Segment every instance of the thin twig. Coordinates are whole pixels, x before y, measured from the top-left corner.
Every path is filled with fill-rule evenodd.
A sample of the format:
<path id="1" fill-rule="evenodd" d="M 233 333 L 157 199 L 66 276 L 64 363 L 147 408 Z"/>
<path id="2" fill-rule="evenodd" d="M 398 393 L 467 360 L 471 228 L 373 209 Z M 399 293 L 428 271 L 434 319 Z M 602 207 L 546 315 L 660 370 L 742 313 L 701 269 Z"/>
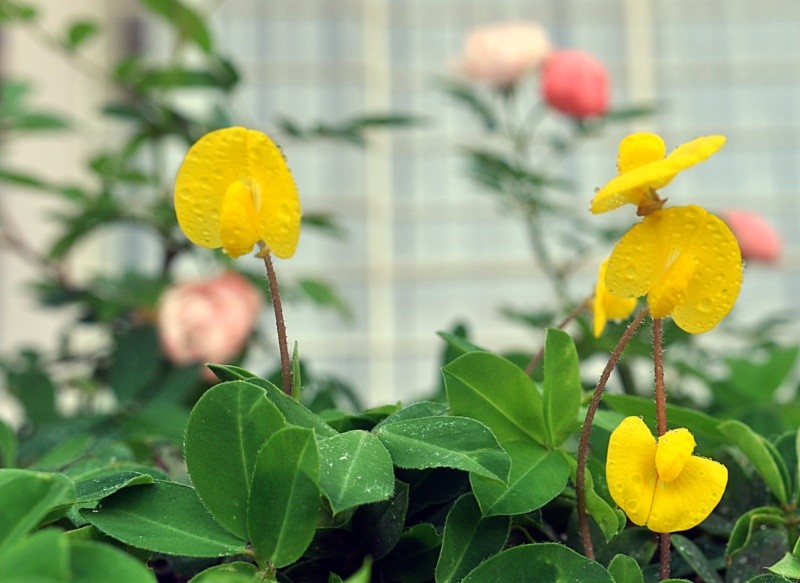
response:
<path id="1" fill-rule="evenodd" d="M 662 581 L 670 578 L 670 564 L 671 546 L 670 533 L 659 533 L 660 557 L 660 561 L 659 580 Z"/>
<path id="2" fill-rule="evenodd" d="M 591 430 L 594 417 L 600 403 L 603 392 L 613 370 L 623 351 L 638 329 L 648 313 L 647 305 L 641 308 L 620 339 L 602 373 L 595 389 L 588 407 L 585 420 L 581 432 L 577 456 L 576 481 L 577 511 L 578 515 L 579 529 L 584 549 L 584 554 L 590 559 L 594 560 L 595 556 L 589 528 L 588 516 L 586 510 L 585 475 Z"/>
<path id="3" fill-rule="evenodd" d="M 558 329 L 562 329 L 577 318 L 589 305 L 591 299 L 591 295 L 583 301 L 571 312 L 560 321 L 555 327 Z M 536 370 L 544 355 L 544 345 L 532 358 L 525 370 L 526 374 L 530 376 Z"/>
<path id="4" fill-rule="evenodd" d="M 279 349 L 280 353 L 283 390 L 286 394 L 291 396 L 292 388 L 292 383 L 291 364 L 288 349 L 288 344 L 279 290 L 276 274 L 272 262 L 270 253 L 265 253 L 263 258 L 266 269 L 275 317 Z"/>

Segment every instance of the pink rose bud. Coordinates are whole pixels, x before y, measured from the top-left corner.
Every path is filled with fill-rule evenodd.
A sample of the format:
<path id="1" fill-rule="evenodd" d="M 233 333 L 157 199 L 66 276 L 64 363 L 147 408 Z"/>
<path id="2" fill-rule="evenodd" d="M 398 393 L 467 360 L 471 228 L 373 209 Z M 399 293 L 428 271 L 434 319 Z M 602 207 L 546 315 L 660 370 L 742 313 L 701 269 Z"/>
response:
<path id="1" fill-rule="evenodd" d="M 194 363 L 226 363 L 240 352 L 257 322 L 262 306 L 262 296 L 245 277 L 233 272 L 227 272 L 215 278 L 173 285 L 163 293 L 159 305 L 157 324 L 163 350 L 171 361 L 179 365 Z"/>
<path id="2" fill-rule="evenodd" d="M 502 88 L 512 86 L 529 71 L 539 68 L 551 49 L 551 43 L 545 30 L 539 25 L 533 22 L 508 22 L 494 24 L 473 29 L 465 40 L 459 67 L 463 74 L 473 80 L 486 82 L 495 87 Z"/>
<path id="3" fill-rule="evenodd" d="M 579 50 L 562 50 L 551 53 L 545 61 L 541 79 L 541 91 L 546 102 L 555 109 L 565 114 L 578 118 L 585 118 L 602 115 L 607 111 L 609 98 L 609 76 L 603 64 L 586 52 Z"/>
<path id="4" fill-rule="evenodd" d="M 779 235 L 759 214 L 742 210 L 728 210 L 721 213 L 722 217 L 735 236 L 738 241 L 743 259 L 773 263 L 780 257 L 782 244 Z"/>

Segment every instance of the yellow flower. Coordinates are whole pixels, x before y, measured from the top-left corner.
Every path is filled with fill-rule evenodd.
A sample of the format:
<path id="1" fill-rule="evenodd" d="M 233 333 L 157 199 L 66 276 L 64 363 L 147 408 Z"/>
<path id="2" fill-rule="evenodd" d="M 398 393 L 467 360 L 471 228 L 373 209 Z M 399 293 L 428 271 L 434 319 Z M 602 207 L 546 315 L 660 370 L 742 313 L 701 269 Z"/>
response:
<path id="1" fill-rule="evenodd" d="M 609 292 L 605 284 L 606 271 L 609 259 L 605 259 L 600 266 L 592 305 L 593 317 L 593 331 L 595 337 L 600 337 L 604 329 L 608 319 L 625 319 L 632 313 L 637 304 L 636 298 L 624 298 L 613 294 Z"/>
<path id="2" fill-rule="evenodd" d="M 687 530 L 701 523 L 719 503 L 727 483 L 727 468 L 716 461 L 692 455 L 696 443 L 692 435 L 685 427 L 668 431 L 656 441 L 640 417 L 628 417 L 612 432 L 607 453 L 606 474 L 610 495 L 635 525 L 646 525 L 651 531 L 663 533 Z"/>
<path id="3" fill-rule="evenodd" d="M 191 147 L 178 172 L 175 188 L 175 207 L 179 225 L 188 238 L 197 245 L 209 248 L 222 248 L 233 258 L 250 252 L 256 244 L 281 258 L 289 258 L 294 254 L 299 238 L 301 211 L 297 189 L 283 155 L 276 145 L 263 133 L 240 127 L 233 127 L 209 132 Z"/>
<path id="4" fill-rule="evenodd" d="M 628 231 L 616 245 L 610 256 L 605 281 L 609 292 L 622 297 L 635 298 L 646 294 L 652 318 L 661 318 L 671 315 L 677 325 L 687 332 L 696 334 L 708 331 L 718 324 L 728 313 L 737 299 L 742 279 L 742 264 L 740 251 L 736 238 L 724 222 L 698 206 L 673 207 L 653 212 Z"/>
<path id="5" fill-rule="evenodd" d="M 703 161 L 718 151 L 724 144 L 726 140 L 724 136 L 718 135 L 700 137 L 678 147 L 665 157 L 666 149 L 664 142 L 659 136 L 649 133 L 637 133 L 628 136 L 621 141 L 617 163 L 618 175 L 597 192 L 591 204 L 591 213 L 598 214 L 615 209 L 625 204 L 633 204 L 638 206 L 638 214 L 643 216 L 661 208 L 666 200 L 659 198 L 656 190 L 665 186 L 681 171 Z"/>

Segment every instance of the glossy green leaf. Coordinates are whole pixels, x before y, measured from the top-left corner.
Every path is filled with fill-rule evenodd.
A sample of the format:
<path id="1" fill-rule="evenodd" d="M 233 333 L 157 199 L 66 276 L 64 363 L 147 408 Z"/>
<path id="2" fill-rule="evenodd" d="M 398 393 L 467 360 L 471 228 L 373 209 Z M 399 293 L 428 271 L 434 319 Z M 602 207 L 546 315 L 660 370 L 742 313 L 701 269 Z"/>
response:
<path id="1" fill-rule="evenodd" d="M 259 451 L 268 438 L 286 425 L 283 417 L 274 404 L 267 399 L 264 390 L 245 381 L 229 381 L 215 386 L 203 395 L 192 410 L 186 430 L 185 443 L 185 455 L 188 472 L 200 498 L 219 523 L 241 538 L 247 538 L 247 505 L 254 468 Z"/>
<path id="2" fill-rule="evenodd" d="M 732 386 L 736 392 L 747 398 L 749 402 L 771 402 L 774 394 L 794 368 L 800 351 L 800 346 L 775 346 L 768 351 L 766 359 L 760 361 L 738 358 L 726 358 L 730 371 L 729 379 Z"/>
<path id="3" fill-rule="evenodd" d="M 746 581 L 755 576 L 764 573 L 765 569 L 776 563 L 791 549 L 783 517 L 775 514 L 760 512 L 747 517 L 743 516 L 737 523 L 732 536 L 738 532 L 737 537 L 741 539 L 742 523 L 746 532 L 743 544 L 736 544 L 736 549 L 726 555 L 726 561 L 728 565 L 725 578 L 729 581 Z"/>
<path id="4" fill-rule="evenodd" d="M 433 524 L 421 523 L 413 526 L 401 534 L 396 544 L 388 556 L 381 559 L 380 565 L 381 571 L 392 581 L 399 583 L 428 583 L 437 563 L 441 548 L 441 538 Z"/>
<path id="5" fill-rule="evenodd" d="M 259 452 L 254 472 L 248 507 L 248 530 L 255 554 L 260 561 L 268 561 L 280 568 L 297 560 L 310 544 L 316 529 L 320 497 L 319 485 L 320 475 L 320 459 L 313 431 L 299 427 L 286 427 L 273 434 Z"/>
<path id="6" fill-rule="evenodd" d="M 113 574 L 114 583 L 155 583 L 156 579 L 152 571 L 128 554 L 109 545 L 91 541 L 72 541 L 71 546 L 71 557 L 72 583 L 106 583 L 109 579 L 109 575 Z"/>
<path id="7" fill-rule="evenodd" d="M 791 583 L 792 580 L 782 576 L 772 573 L 767 573 L 748 579 L 747 583 Z"/>
<path id="8" fill-rule="evenodd" d="M 541 507 L 561 493 L 569 480 L 570 469 L 563 456 L 559 452 L 548 450 L 535 442 L 527 441 L 504 442 L 503 447 L 511 459 L 511 469 L 507 484 L 502 483 L 472 474 L 470 478 L 472 488 L 484 516 L 524 514 Z"/>
<path id="9" fill-rule="evenodd" d="M 54 508 L 67 504 L 75 501 L 75 491 L 72 482 L 60 474 L 40 472 L 20 469 L 1 469 L 0 474 L 0 501 L 2 501 L 2 512 L 0 512 L 0 550 L 21 538 L 40 523 Z"/>
<path id="10" fill-rule="evenodd" d="M 506 583 L 530 583 L 532 574 L 535 574 L 536 580 L 551 583 L 573 583 L 577 582 L 614 583 L 613 579 L 606 569 L 599 564 L 586 558 L 563 544 L 552 543 L 522 545 L 508 549 L 488 559 L 463 579 L 463 583 L 485 583 L 499 581 Z"/>
<path id="11" fill-rule="evenodd" d="M 755 470 L 762 478 L 778 501 L 784 504 L 788 501 L 788 495 L 791 485 L 784 482 L 785 467 L 783 473 L 777 463 L 763 437 L 752 431 L 747 425 L 735 420 L 730 420 L 720 424 L 719 429 L 729 440 L 731 444 L 737 446 L 752 464 Z"/>
<path id="12" fill-rule="evenodd" d="M 449 413 L 448 404 L 431 401 L 420 401 L 393 412 L 377 424 L 374 429 L 376 429 L 397 422 L 430 417 L 445 416 Z"/>
<path id="13" fill-rule="evenodd" d="M 708 415 L 696 410 L 667 404 L 667 416 L 671 427 L 684 427 L 690 430 L 693 434 L 704 437 L 719 443 L 727 442 L 726 436 L 718 429 L 720 421 Z M 602 401 L 613 409 L 627 416 L 642 416 L 647 426 L 655 427 L 655 404 L 654 399 L 627 395 L 605 394 Z"/>
<path id="14" fill-rule="evenodd" d="M 617 554 L 611 561 L 608 566 L 608 571 L 612 576 L 615 583 L 644 583 L 642 571 L 638 563 L 633 557 L 627 555 Z"/>
<path id="15" fill-rule="evenodd" d="M 678 534 L 671 534 L 670 540 L 675 551 L 692 567 L 693 571 L 707 583 L 723 583 L 716 570 L 697 545 L 685 536 Z"/>
<path id="16" fill-rule="evenodd" d="M 19 444 L 16 433 L 4 422 L 0 419 L 0 468 L 7 468 L 14 467 L 17 462 L 17 456 Z"/>
<path id="17" fill-rule="evenodd" d="M 342 583 L 370 583 L 371 579 L 372 563 L 371 558 L 367 557 L 360 568 Z"/>
<path id="18" fill-rule="evenodd" d="M 57 471 L 64 468 L 81 457 L 88 455 L 89 450 L 95 445 L 96 441 L 95 437 L 91 435 L 76 435 L 65 439 L 47 451 L 32 464 L 32 469 L 48 471 Z"/>
<path id="19" fill-rule="evenodd" d="M 544 412 L 548 433 L 548 444 L 554 447 L 560 446 L 574 433 L 578 426 L 578 414 L 583 390 L 580 377 L 577 351 L 571 336 L 562 330 L 552 328 L 547 330 L 545 343 L 544 364 L 543 399 Z"/>
<path id="20" fill-rule="evenodd" d="M 153 484 L 155 479 L 149 474 L 126 469 L 120 469 L 112 467 L 101 469 L 86 476 L 82 479 L 75 482 L 77 502 L 82 503 L 100 500 L 124 488 L 133 486 Z"/>
<path id="21" fill-rule="evenodd" d="M 73 583 L 70 574 L 70 552 L 68 540 L 61 531 L 54 529 L 45 529 L 0 550 L 0 573 L 3 583 Z M 0 536 L 5 532 L 0 524 Z"/>
<path id="22" fill-rule="evenodd" d="M 458 469 L 470 472 L 503 482 L 507 480 L 511 463 L 508 454 L 501 448 L 492 432 L 483 424 L 473 419 L 462 417 L 443 417 L 437 416 L 400 421 L 377 427 L 374 431 L 389 452 L 395 465 L 402 468 L 417 469 L 444 467 Z"/>
<path id="23" fill-rule="evenodd" d="M 328 498 L 333 512 L 337 513 L 352 507 L 388 499 L 394 491 L 394 470 L 391 457 L 378 438 L 365 431 L 352 431 L 319 441 L 320 469 L 320 486 L 324 495 Z"/>
<path id="24" fill-rule="evenodd" d="M 595 491 L 593 476 L 587 467 L 585 477 L 585 491 L 587 512 L 595 522 L 602 532 L 606 541 L 609 542 L 622 530 L 626 523 L 627 519 L 623 512 L 613 507 Z M 575 484 L 577 463 L 575 458 L 571 455 L 563 454 L 565 462 L 569 465 L 572 483 Z"/>
<path id="25" fill-rule="evenodd" d="M 154 13 L 162 17 L 175 27 L 180 36 L 194 43 L 206 53 L 212 53 L 212 42 L 209 30 L 202 16 L 189 6 L 180 0 L 139 0 L 143 5 Z"/>
<path id="26" fill-rule="evenodd" d="M 156 484 L 126 488 L 103 500 L 102 506 L 91 510 L 82 510 L 81 515 L 90 523 L 107 535 L 133 547 L 174 555 L 193 557 L 219 557 L 235 555 L 244 552 L 245 542 L 231 534 L 216 522 L 204 507 L 193 488 L 181 484 L 157 481 Z"/>
<path id="27" fill-rule="evenodd" d="M 511 519 L 505 516 L 483 517 L 477 502 L 472 494 L 466 494 L 458 499 L 449 512 L 445 524 L 441 553 L 435 569 L 435 583 L 455 583 L 460 581 L 478 565 L 501 550 L 505 544 L 509 534 Z"/>
<path id="28" fill-rule="evenodd" d="M 161 351 L 157 333 L 153 326 L 141 326 L 130 330 L 119 337 L 117 343 L 112 360 L 109 382 L 113 391 L 120 401 L 125 402 L 133 399 L 152 384 L 156 378 L 161 364 Z"/>
<path id="29" fill-rule="evenodd" d="M 320 417 L 290 397 L 269 381 L 257 377 L 247 378 L 246 382 L 262 388 L 266 391 L 266 396 L 279 410 L 283 415 L 288 425 L 303 427 L 314 430 L 318 439 L 333 437 L 339 434 Z"/>
<path id="30" fill-rule="evenodd" d="M 768 524 L 775 526 L 783 524 L 783 517 L 782 512 L 778 508 L 770 506 L 765 506 L 751 509 L 738 517 L 729 535 L 726 550 L 726 555 L 731 555 L 747 544 L 747 540 L 751 535 L 754 530 L 757 530 Z"/>
<path id="31" fill-rule="evenodd" d="M 258 581 L 257 577 L 258 569 L 254 564 L 241 561 L 231 562 L 213 566 L 199 573 L 191 579 L 189 583 L 242 583 Z"/>
<path id="32" fill-rule="evenodd" d="M 232 365 L 218 364 L 210 363 L 206 365 L 216 376 L 220 382 L 223 382 L 237 380 L 244 380 L 257 377 L 255 374 L 240 367 Z"/>
<path id="33" fill-rule="evenodd" d="M 97 24 L 91 21 L 82 20 L 72 23 L 69 28 L 64 43 L 68 49 L 75 50 L 85 43 L 99 32 Z"/>
<path id="34" fill-rule="evenodd" d="M 486 424 L 500 442 L 529 439 L 543 444 L 546 440 L 546 432 L 541 394 L 533 381 L 518 367 L 502 357 L 487 352 L 469 352 L 442 368 L 448 400 L 452 414 L 473 418 Z"/>
<path id="35" fill-rule="evenodd" d="M 454 360 L 458 357 L 470 352 L 489 352 L 484 348 L 473 343 L 466 338 L 457 334 L 455 334 L 448 332 L 440 331 L 436 333 L 446 342 L 451 353 L 452 358 L 447 359 L 446 364 Z"/>

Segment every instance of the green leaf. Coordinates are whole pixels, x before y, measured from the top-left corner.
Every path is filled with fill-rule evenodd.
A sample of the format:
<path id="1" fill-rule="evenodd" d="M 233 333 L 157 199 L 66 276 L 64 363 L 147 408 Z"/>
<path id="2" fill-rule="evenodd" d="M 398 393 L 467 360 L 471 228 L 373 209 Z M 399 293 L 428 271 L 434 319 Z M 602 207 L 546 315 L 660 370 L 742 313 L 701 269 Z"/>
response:
<path id="1" fill-rule="evenodd" d="M 448 416 L 449 408 L 446 404 L 433 401 L 419 401 L 392 413 L 378 423 L 374 428 L 379 428 L 397 422 L 423 418 L 442 416 Z"/>
<path id="2" fill-rule="evenodd" d="M 185 438 L 185 455 L 188 472 L 200 498 L 211 513 L 225 528 L 242 538 L 247 538 L 247 506 L 254 469 L 259 450 L 270 437 L 286 425 L 283 417 L 274 404 L 267 399 L 263 389 L 243 381 L 229 381 L 218 385 L 207 391 L 196 404 L 190 415 Z"/>
<path id="3" fill-rule="evenodd" d="M 176 483 L 157 481 L 152 485 L 126 488 L 103 500 L 102 506 L 91 510 L 82 510 L 81 515 L 90 523 L 107 535 L 131 546 L 167 554 L 191 557 L 219 557 L 235 555 L 245 552 L 245 542 L 231 534 L 216 522 L 205 508 L 192 487 Z"/>
<path id="4" fill-rule="evenodd" d="M 99 32 L 99 28 L 95 22 L 83 20 L 72 23 L 69 28 L 64 43 L 67 48 L 74 51 Z"/>
<path id="5" fill-rule="evenodd" d="M 16 466 L 17 461 L 17 456 L 19 445 L 17 436 L 11 427 L 0 419 L 0 468 L 5 467 L 7 468 Z"/>
<path id="6" fill-rule="evenodd" d="M 469 493 L 459 498 L 448 513 L 444 529 L 441 553 L 435 569 L 435 583 L 453 583 L 461 581 L 471 571 L 485 560 L 499 552 L 504 546 L 509 534 L 511 518 L 499 516 L 484 518 L 474 496 Z"/>
<path id="7" fill-rule="evenodd" d="M 504 358 L 485 352 L 469 352 L 442 368 L 448 400 L 453 414 L 473 418 L 486 424 L 501 442 L 516 440 L 531 440 L 545 444 L 546 436 L 542 398 L 534 382 L 518 367 Z"/>
<path id="8" fill-rule="evenodd" d="M 388 500 L 362 506 L 358 508 L 353 516 L 352 525 L 354 532 L 358 534 L 360 547 L 376 560 L 381 559 L 393 550 L 400 540 L 405 527 L 409 501 L 409 489 L 408 485 L 398 480 L 395 484 L 394 495 Z"/>
<path id="9" fill-rule="evenodd" d="M 465 106 L 479 119 L 486 130 L 493 131 L 498 125 L 497 117 L 491 105 L 483 98 L 468 84 L 448 79 L 440 79 L 437 84 L 441 90 L 455 100 Z"/>
<path id="10" fill-rule="evenodd" d="M 2 512 L 0 512 L 0 550 L 18 540 L 40 523 L 47 515 L 53 509 L 75 500 L 75 491 L 71 481 L 60 474 L 49 473 L 18 469 L 1 469 L 0 474 L 0 500 L 2 500 Z"/>
<path id="11" fill-rule="evenodd" d="M 287 424 L 314 430 L 318 439 L 333 437 L 339 433 L 320 417 L 290 397 L 270 382 L 257 377 L 247 378 L 246 382 L 262 388 L 266 391 L 266 396 L 278 409 L 283 415 Z"/>
<path id="12" fill-rule="evenodd" d="M 122 489 L 133 486 L 153 484 L 156 480 L 149 474 L 130 470 L 107 467 L 85 475 L 82 479 L 74 481 L 78 503 L 83 503 L 101 500 Z"/>
<path id="13" fill-rule="evenodd" d="M 644 583 L 643 575 L 640 567 L 636 560 L 632 557 L 627 555 L 618 554 L 613 558 L 609 564 L 608 569 L 613 578 L 615 583 Z"/>
<path id="14" fill-rule="evenodd" d="M 180 0 L 139 0 L 143 5 L 152 12 L 162 17 L 173 25 L 182 38 L 191 41 L 206 53 L 212 53 L 212 42 L 209 30 L 202 16 Z"/>
<path id="15" fill-rule="evenodd" d="M 679 534 L 673 534 L 669 537 L 674 548 L 687 563 L 692 567 L 693 571 L 707 583 L 723 583 L 715 568 L 711 564 L 701 550 L 689 539 Z"/>
<path id="16" fill-rule="evenodd" d="M 501 448 L 492 432 L 480 422 L 464 417 L 440 417 L 436 416 L 396 422 L 376 427 L 374 431 L 389 452 L 395 465 L 402 468 L 419 469 L 442 467 L 459 469 L 505 482 L 508 477 L 511 463 L 508 454 Z"/>
<path id="17" fill-rule="evenodd" d="M 87 455 L 89 451 L 96 443 L 96 439 L 91 435 L 76 435 L 65 439 L 47 451 L 32 465 L 32 469 L 51 471 L 57 471 L 62 469 L 79 458 Z"/>
<path id="18" fill-rule="evenodd" d="M 38 15 L 36 8 L 32 5 L 25 3 L 18 2 L 10 0 L 2 0 L 0 3 L 0 24 L 13 20 L 29 21 L 35 19 Z"/>
<path id="19" fill-rule="evenodd" d="M 360 568 L 342 583 L 370 583 L 371 579 L 372 561 L 370 557 L 366 557 Z"/>
<path id="20" fill-rule="evenodd" d="M 9 546 L 0 550 L 0 573 L 3 577 L 3 583 L 72 583 L 69 560 L 69 544 L 67 539 L 61 531 L 47 528 Z M 2 524 L 0 524 L 0 537 L 3 533 Z M 4 505 L 7 499 L 3 497 Z"/>
<path id="21" fill-rule="evenodd" d="M 777 507 L 766 506 L 751 509 L 738 517 L 730 533 L 726 548 L 726 555 L 732 555 L 738 550 L 747 544 L 747 540 L 754 531 L 767 525 L 777 526 L 783 524 L 783 516 L 781 511 Z"/>
<path id="22" fill-rule="evenodd" d="M 562 330 L 552 328 L 547 330 L 545 343 L 544 364 L 543 399 L 544 413 L 548 431 L 548 444 L 557 447 L 564 443 L 574 432 L 578 426 L 578 415 L 582 393 L 582 389 L 577 352 L 571 336 Z"/>
<path id="23" fill-rule="evenodd" d="M 688 428 L 694 435 L 699 435 L 718 443 L 727 443 L 727 438 L 719 429 L 720 420 L 695 410 L 668 404 L 667 409 L 667 416 L 671 426 Z M 651 427 L 655 427 L 655 404 L 653 399 L 626 395 L 607 394 L 603 395 L 603 402 L 613 409 L 627 416 L 642 416 L 646 424 Z"/>
<path id="24" fill-rule="evenodd" d="M 117 583 L 155 583 L 156 579 L 152 571 L 128 554 L 109 545 L 91 541 L 73 541 L 71 545 L 71 553 L 72 583 L 102 583 L 108 581 L 109 575 L 113 573 L 113 580 Z"/>
<path id="25" fill-rule="evenodd" d="M 278 568 L 291 564 L 301 556 L 310 543 L 316 530 L 319 504 L 320 459 L 313 431 L 298 427 L 286 427 L 273 434 L 259 452 L 254 472 L 248 507 L 248 530 L 256 557 L 263 562 L 269 561 Z"/>
<path id="26" fill-rule="evenodd" d="M 800 579 L 800 558 L 790 553 L 786 553 L 782 559 L 768 568 L 772 573 L 794 580 Z"/>
<path id="27" fill-rule="evenodd" d="M 431 575 L 434 571 L 441 549 L 441 537 L 433 525 L 425 523 L 415 525 L 402 533 L 392 551 L 380 561 L 380 570 L 392 581 L 400 583 L 426 583 L 431 580 Z"/>
<path id="28" fill-rule="evenodd" d="M 332 511 L 337 513 L 349 508 L 390 498 L 394 490 L 394 474 L 392 460 L 387 450 L 375 436 L 365 431 L 352 431 L 319 441 L 320 469 L 320 488 L 330 502 Z"/>
<path id="29" fill-rule="evenodd" d="M 257 375 L 238 366 L 208 363 L 206 365 L 217 377 L 220 382 L 232 381 L 235 380 L 244 380 L 257 377 Z"/>
<path id="30" fill-rule="evenodd" d="M 22 364 L 7 371 L 7 382 L 10 392 L 19 399 L 23 406 L 27 417 L 35 426 L 47 424 L 57 419 L 58 415 L 55 406 L 55 385 L 47 372 L 37 358 L 25 359 Z"/>
<path id="31" fill-rule="evenodd" d="M 161 363 L 161 351 L 157 333 L 153 326 L 143 326 L 132 329 L 118 338 L 112 361 L 109 382 L 115 394 L 123 403 L 136 398 L 139 393 L 150 386 L 154 381 L 158 373 Z"/>
<path id="32" fill-rule="evenodd" d="M 530 583 L 532 574 L 535 574 L 536 580 L 552 583 L 574 583 L 580 581 L 596 583 L 614 583 L 613 579 L 606 569 L 562 544 L 554 543 L 543 543 L 522 545 L 508 549 L 488 559 L 463 579 L 463 583 L 487 583 L 491 581 L 501 581 L 505 583 Z"/>
<path id="33" fill-rule="evenodd" d="M 503 447 L 511 459 L 511 470 L 507 485 L 472 474 L 470 480 L 474 492 L 484 516 L 524 514 L 541 507 L 561 493 L 569 480 L 570 468 L 561 454 L 529 441 L 504 442 Z"/>
<path id="34" fill-rule="evenodd" d="M 788 500 L 788 493 L 792 484 L 785 484 L 783 475 L 786 471 L 781 471 L 764 438 L 751 430 L 747 425 L 735 420 L 731 420 L 719 424 L 718 428 L 729 440 L 733 445 L 737 446 L 753 465 L 754 469 L 762 478 L 778 501 L 785 505 Z"/>
<path id="35" fill-rule="evenodd" d="M 729 379 L 733 388 L 741 395 L 745 396 L 752 402 L 771 402 L 773 395 L 794 368 L 800 351 L 800 347 L 796 346 L 783 347 L 775 346 L 769 352 L 765 361 L 761 362 L 737 358 L 726 358 L 730 371 Z"/>
<path id="36" fill-rule="evenodd" d="M 587 513 L 592 517 L 603 534 L 606 542 L 610 542 L 625 526 L 627 519 L 623 513 L 613 507 L 596 492 L 594 485 L 594 480 L 588 467 L 585 474 L 585 492 Z M 564 461 L 570 466 L 571 481 L 575 484 L 577 464 L 576 458 L 563 452 Z"/>
<path id="37" fill-rule="evenodd" d="M 192 583 L 245 583 L 258 581 L 257 577 L 258 569 L 254 564 L 241 561 L 231 562 L 213 566 L 199 573 L 189 581 Z"/>
<path id="38" fill-rule="evenodd" d="M 726 572 L 726 579 L 730 581 L 745 581 L 759 574 L 763 573 L 765 569 L 779 561 L 790 550 L 790 546 L 782 513 L 780 511 L 773 513 L 760 512 L 747 516 L 742 516 L 736 523 L 731 538 L 735 535 L 738 541 L 743 538 L 742 531 L 745 531 L 743 543 L 729 544 L 729 550 L 735 547 L 734 551 L 726 553 L 726 561 L 728 565 Z"/>

